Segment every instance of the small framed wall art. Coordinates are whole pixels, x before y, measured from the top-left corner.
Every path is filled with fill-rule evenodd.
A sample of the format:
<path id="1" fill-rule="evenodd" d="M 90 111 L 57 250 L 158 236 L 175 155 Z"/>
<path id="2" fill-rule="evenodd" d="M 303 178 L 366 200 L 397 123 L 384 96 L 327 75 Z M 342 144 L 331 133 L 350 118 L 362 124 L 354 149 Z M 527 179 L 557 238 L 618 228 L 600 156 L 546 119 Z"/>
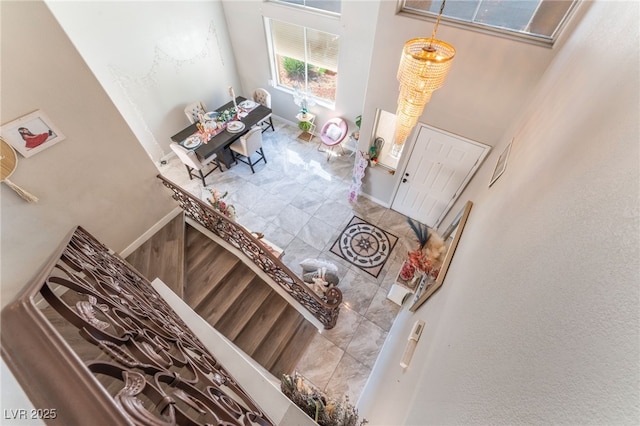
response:
<path id="1" fill-rule="evenodd" d="M 65 139 L 65 137 L 44 112 L 40 110 L 31 113 L 5 124 L 0 127 L 0 136 L 25 158 L 27 158 Z"/>
<path id="2" fill-rule="evenodd" d="M 498 179 L 504 172 L 507 166 L 507 163 L 513 141 L 513 139 L 507 146 L 500 156 L 497 163 L 489 185 L 489 187 L 493 185 L 494 182 L 498 180 Z"/>

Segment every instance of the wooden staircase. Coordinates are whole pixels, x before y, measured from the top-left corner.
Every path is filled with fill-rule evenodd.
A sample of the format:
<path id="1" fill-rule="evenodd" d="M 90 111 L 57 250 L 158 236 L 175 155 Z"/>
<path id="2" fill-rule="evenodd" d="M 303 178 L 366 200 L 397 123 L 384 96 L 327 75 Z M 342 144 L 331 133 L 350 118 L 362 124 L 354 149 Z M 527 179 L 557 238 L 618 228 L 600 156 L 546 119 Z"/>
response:
<path id="1" fill-rule="evenodd" d="M 277 378 L 284 373 L 291 373 L 313 337 L 318 330 L 293 307 L 237 257 L 193 227 L 184 223 L 183 215 L 179 215 L 125 259 L 151 281 L 158 277 L 183 299 L 193 309 L 216 329 Z"/>

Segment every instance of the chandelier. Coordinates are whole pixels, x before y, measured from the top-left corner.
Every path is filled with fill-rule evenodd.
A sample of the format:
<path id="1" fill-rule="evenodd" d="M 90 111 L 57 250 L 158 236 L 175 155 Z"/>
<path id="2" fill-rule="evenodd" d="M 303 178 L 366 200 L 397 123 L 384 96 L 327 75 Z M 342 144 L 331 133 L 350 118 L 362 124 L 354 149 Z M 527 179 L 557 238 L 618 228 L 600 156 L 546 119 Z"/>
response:
<path id="1" fill-rule="evenodd" d="M 394 151 L 399 151 L 408 136 L 422 114 L 425 104 L 430 100 L 432 93 L 443 85 L 450 68 L 455 52 L 454 46 L 435 38 L 446 0 L 443 0 L 432 34 L 430 38 L 415 38 L 405 42 L 398 71 L 397 78 L 400 83 L 400 92 L 398 100 L 396 128 L 394 145 Z"/>

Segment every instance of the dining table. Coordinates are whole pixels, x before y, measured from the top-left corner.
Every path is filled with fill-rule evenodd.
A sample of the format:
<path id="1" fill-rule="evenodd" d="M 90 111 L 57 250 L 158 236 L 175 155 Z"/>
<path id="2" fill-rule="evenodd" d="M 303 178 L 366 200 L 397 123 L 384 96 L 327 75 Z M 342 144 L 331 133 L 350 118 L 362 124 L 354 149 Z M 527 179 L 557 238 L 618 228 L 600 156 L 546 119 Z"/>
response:
<path id="1" fill-rule="evenodd" d="M 184 146 L 185 141 L 190 137 L 195 135 L 204 136 L 205 141 L 193 149 L 198 156 L 203 159 L 208 159 L 211 155 L 216 154 L 221 162 L 229 169 L 234 161 L 229 146 L 250 130 L 254 126 L 261 122 L 272 113 L 271 109 L 258 103 L 255 107 L 248 110 L 241 109 L 240 115 L 233 120 L 244 123 L 244 128 L 237 132 L 232 132 L 225 128 L 220 130 L 215 134 L 203 134 L 198 127 L 198 122 L 192 124 L 182 130 L 171 137 L 171 140 Z M 235 106 L 233 100 L 215 110 L 215 112 L 221 113 L 236 106 L 240 106 L 247 99 L 239 95 L 235 100 Z"/>

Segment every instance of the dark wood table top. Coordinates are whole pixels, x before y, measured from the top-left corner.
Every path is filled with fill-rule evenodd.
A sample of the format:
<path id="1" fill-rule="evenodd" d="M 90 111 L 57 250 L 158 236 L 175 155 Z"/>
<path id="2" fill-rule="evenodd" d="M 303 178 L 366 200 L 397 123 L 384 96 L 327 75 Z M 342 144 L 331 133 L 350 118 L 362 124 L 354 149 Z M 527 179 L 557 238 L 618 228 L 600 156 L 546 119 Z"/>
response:
<path id="1" fill-rule="evenodd" d="M 200 157 L 207 158 L 213 154 L 222 150 L 238 139 L 241 136 L 246 133 L 256 124 L 261 121 L 272 113 L 271 109 L 259 104 L 257 107 L 250 111 L 246 117 L 239 120 L 245 124 L 245 129 L 238 133 L 231 133 L 225 130 L 212 137 L 205 143 L 196 148 L 195 151 Z M 199 131 L 195 122 L 170 138 L 172 141 L 180 143 L 193 134 Z M 215 110 L 215 111 L 220 112 L 233 107 L 233 101 L 231 101 Z M 239 104 L 246 99 L 243 97 L 238 96 L 235 103 Z"/>

